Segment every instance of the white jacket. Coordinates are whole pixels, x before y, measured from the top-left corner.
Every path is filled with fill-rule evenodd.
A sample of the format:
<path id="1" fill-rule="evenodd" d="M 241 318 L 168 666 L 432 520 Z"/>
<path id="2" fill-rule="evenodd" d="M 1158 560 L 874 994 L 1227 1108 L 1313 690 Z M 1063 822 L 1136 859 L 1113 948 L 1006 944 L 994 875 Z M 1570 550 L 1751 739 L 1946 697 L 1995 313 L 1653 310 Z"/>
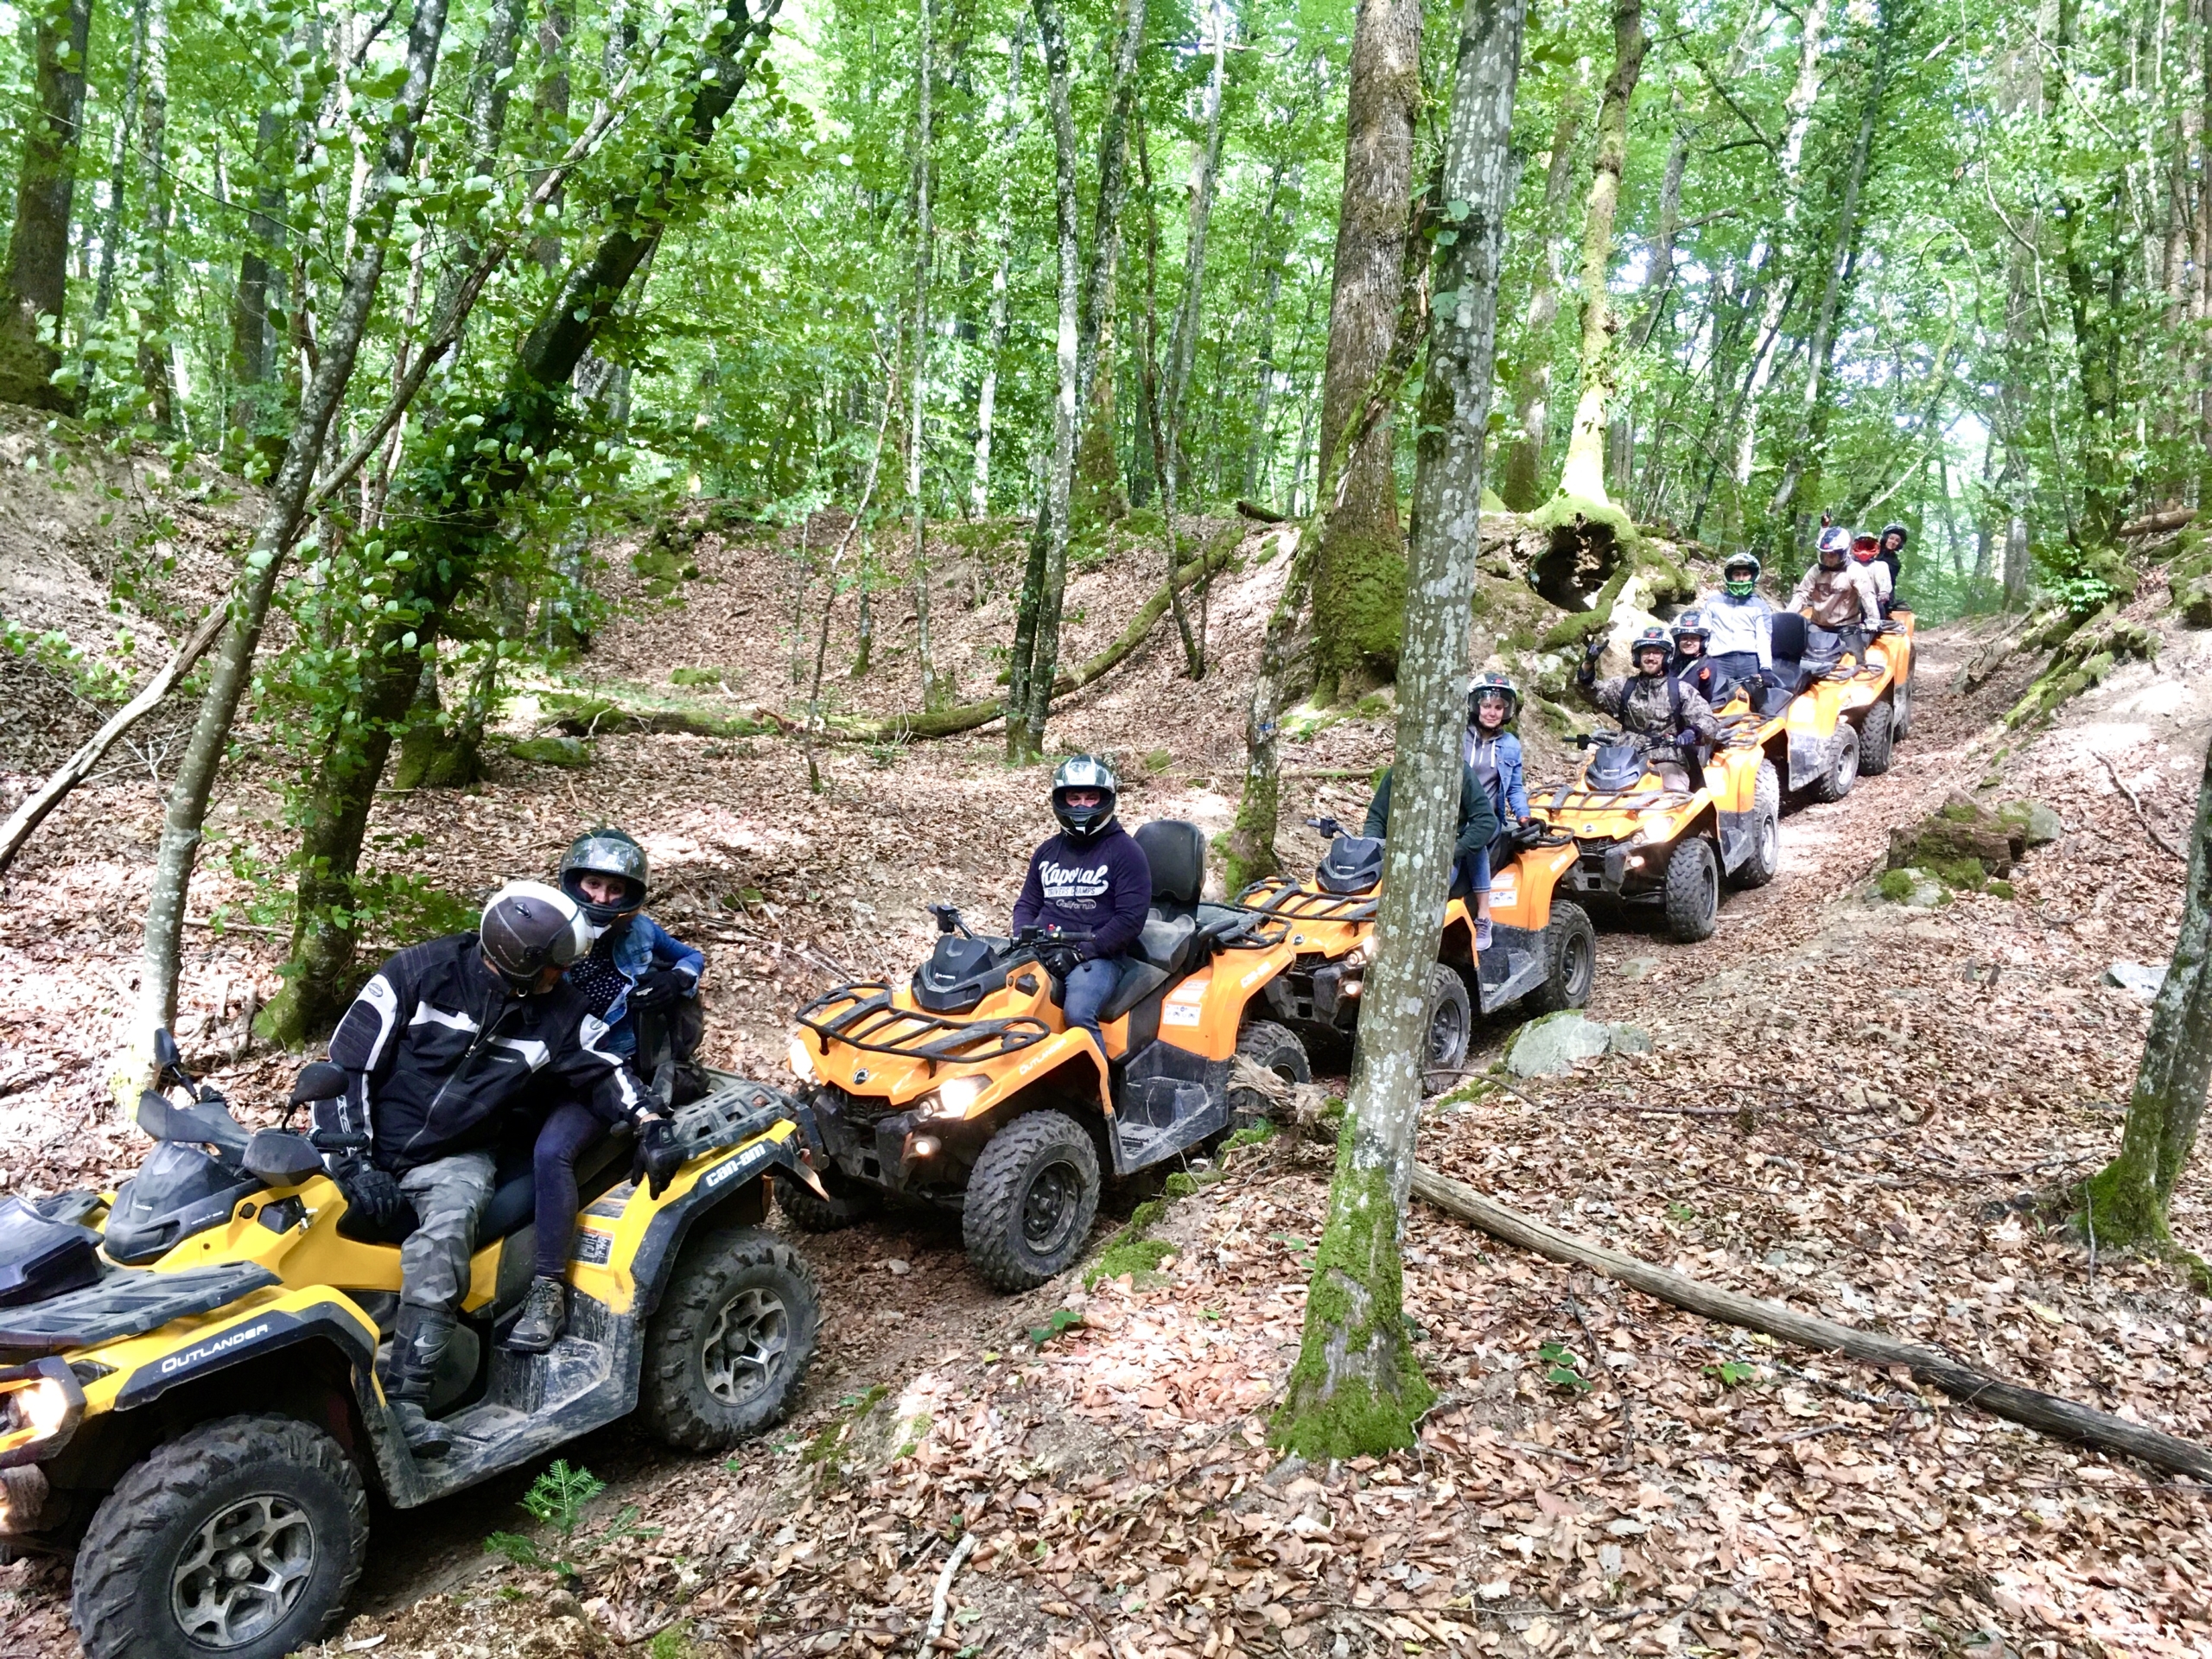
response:
<path id="1" fill-rule="evenodd" d="M 1700 598 L 1697 606 L 1709 630 L 1707 650 L 1709 656 L 1738 652 L 1756 652 L 1760 667 L 1771 666 L 1771 620 L 1775 607 L 1764 597 L 1756 594 L 1740 600 L 1722 591 Z"/>

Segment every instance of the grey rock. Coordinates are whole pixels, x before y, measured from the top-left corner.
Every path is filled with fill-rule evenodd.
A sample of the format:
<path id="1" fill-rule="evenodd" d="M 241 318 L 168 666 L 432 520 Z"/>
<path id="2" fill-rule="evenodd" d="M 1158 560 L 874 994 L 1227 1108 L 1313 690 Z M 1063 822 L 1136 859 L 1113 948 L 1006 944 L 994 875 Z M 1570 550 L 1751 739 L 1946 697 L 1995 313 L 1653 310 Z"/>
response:
<path id="1" fill-rule="evenodd" d="M 1651 975 L 1660 963 L 1656 957 L 1634 957 L 1624 961 L 1618 970 L 1619 978 L 1631 982 L 1640 981 Z"/>
<path id="2" fill-rule="evenodd" d="M 2126 962 L 2117 962 L 2108 966 L 2100 979 L 2102 984 L 2120 988 L 2146 1002 L 2155 1000 L 2166 976 L 2166 968 Z"/>
<path id="3" fill-rule="evenodd" d="M 1567 1074 L 1577 1061 L 1606 1054 L 1612 1043 L 1612 1027 L 1575 1011 L 1550 1014 L 1523 1026 L 1513 1037 L 1505 1056 L 1506 1067 L 1512 1075 L 1522 1077 Z"/>
<path id="4" fill-rule="evenodd" d="M 2044 803 L 2031 799 L 2021 799 L 2003 804 L 1996 810 L 1999 819 L 2012 832 L 2019 835 L 2024 846 L 2030 849 L 2048 845 L 2060 839 L 2065 828 L 2057 812 Z"/>
<path id="5" fill-rule="evenodd" d="M 1652 1052 L 1653 1042 L 1650 1033 L 1643 1028 L 1631 1023 L 1613 1023 L 1609 1028 L 1608 1052 L 1616 1054 L 1643 1054 Z"/>

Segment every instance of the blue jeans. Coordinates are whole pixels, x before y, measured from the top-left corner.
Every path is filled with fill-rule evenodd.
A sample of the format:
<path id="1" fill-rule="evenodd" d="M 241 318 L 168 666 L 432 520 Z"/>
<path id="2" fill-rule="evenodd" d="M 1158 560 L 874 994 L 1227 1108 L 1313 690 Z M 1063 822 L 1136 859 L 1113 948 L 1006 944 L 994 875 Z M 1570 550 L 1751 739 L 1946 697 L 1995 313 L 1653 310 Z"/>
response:
<path id="1" fill-rule="evenodd" d="M 607 1134 L 608 1126 L 580 1101 L 568 1100 L 555 1109 L 542 1125 L 532 1149 L 536 1228 L 534 1272 L 537 1277 L 558 1279 L 565 1277 L 580 1205 L 579 1187 L 575 1171 L 575 1160 Z"/>
<path id="2" fill-rule="evenodd" d="M 1067 1028 L 1087 1030 L 1097 1045 L 1102 1059 L 1106 1056 L 1098 1014 L 1115 991 L 1124 964 L 1120 958 L 1099 957 L 1084 961 L 1070 970 L 1064 978 L 1062 1007 Z"/>
<path id="3" fill-rule="evenodd" d="M 1759 671 L 1760 666 L 1757 652 L 1734 652 L 1717 654 L 1711 658 L 1717 679 L 1723 687 L 1733 687 L 1751 678 Z M 1724 689 L 1713 701 L 1716 707 L 1726 696 Z"/>

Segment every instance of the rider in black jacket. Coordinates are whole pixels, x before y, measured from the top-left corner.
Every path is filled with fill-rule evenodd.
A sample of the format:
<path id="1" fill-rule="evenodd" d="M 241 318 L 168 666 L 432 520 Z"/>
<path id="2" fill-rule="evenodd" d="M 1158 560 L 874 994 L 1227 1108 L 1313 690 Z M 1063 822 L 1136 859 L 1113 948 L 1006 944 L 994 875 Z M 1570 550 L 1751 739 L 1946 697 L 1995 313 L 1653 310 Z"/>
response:
<path id="1" fill-rule="evenodd" d="M 480 932 L 453 935 L 411 947 L 390 958 L 364 987 L 333 1034 L 329 1056 L 349 1077 L 346 1096 L 316 1107 L 314 1135 L 350 1206 L 374 1228 L 390 1227 L 410 1205 L 418 1221 L 402 1245 L 403 1295 L 386 1391 L 407 1442 L 423 1455 L 441 1455 L 451 1444 L 450 1432 L 426 1415 L 431 1382 L 467 1287 L 477 1223 L 493 1191 L 496 1146 L 514 1109 L 542 1079 L 586 1098 L 609 1123 L 637 1127 L 642 1161 L 658 1179 L 675 1154 L 668 1124 L 624 1059 L 604 1046 L 607 1029 L 562 972 L 589 944 L 590 928 L 576 905 L 557 889 L 532 881 L 505 887 L 485 908 Z"/>

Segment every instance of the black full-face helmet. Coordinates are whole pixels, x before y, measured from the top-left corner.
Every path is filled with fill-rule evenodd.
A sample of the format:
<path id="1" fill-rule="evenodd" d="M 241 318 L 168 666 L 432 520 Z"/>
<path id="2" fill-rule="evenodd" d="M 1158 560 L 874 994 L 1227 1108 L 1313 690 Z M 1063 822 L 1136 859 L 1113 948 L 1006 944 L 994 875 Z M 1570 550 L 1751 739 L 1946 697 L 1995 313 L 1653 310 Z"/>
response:
<path id="1" fill-rule="evenodd" d="M 1065 760 L 1055 771 L 1051 793 L 1053 813 L 1066 837 L 1079 844 L 1095 838 L 1111 825 L 1117 808 L 1119 781 L 1112 768 L 1101 759 L 1082 753 Z M 1079 807 L 1070 804 L 1068 795 L 1073 791 L 1096 791 L 1100 798 L 1095 804 Z"/>
<path id="2" fill-rule="evenodd" d="M 480 948 L 486 961 L 514 993 L 527 995 L 536 992 L 540 976 L 547 968 L 566 969 L 589 948 L 593 931 L 577 904 L 560 890 L 538 881 L 516 881 L 501 887 L 486 905 L 479 925 Z"/>
<path id="3" fill-rule="evenodd" d="M 648 895 L 649 871 L 645 851 L 631 836 L 618 829 L 601 827 L 575 839 L 564 855 L 559 871 L 559 887 L 597 929 L 602 930 L 642 909 Z M 613 904 L 602 904 L 588 897 L 582 886 L 582 877 L 594 874 L 617 880 L 624 886 L 621 898 Z"/>

